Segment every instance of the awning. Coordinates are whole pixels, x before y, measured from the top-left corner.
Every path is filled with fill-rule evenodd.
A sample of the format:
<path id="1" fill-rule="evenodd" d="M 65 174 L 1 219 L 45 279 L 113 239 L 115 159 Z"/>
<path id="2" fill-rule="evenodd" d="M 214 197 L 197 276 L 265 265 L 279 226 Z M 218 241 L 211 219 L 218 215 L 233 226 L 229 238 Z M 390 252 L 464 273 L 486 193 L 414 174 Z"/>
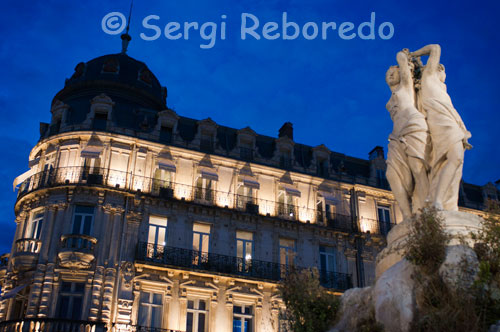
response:
<path id="1" fill-rule="evenodd" d="M 201 177 L 207 179 L 215 181 L 218 181 L 218 177 L 217 173 L 205 170 L 202 170 L 201 173 Z"/>
<path id="2" fill-rule="evenodd" d="M 247 187 L 256 189 L 260 189 L 260 183 L 252 179 L 244 178 L 243 181 L 243 185 Z"/>
<path id="3" fill-rule="evenodd" d="M 27 286 L 28 286 L 28 284 L 25 284 L 18 286 L 12 289 L 3 295 L 2 299 L 4 300 L 6 299 L 13 298 L 16 294 Z"/>
<path id="4" fill-rule="evenodd" d="M 294 196 L 300 197 L 301 195 L 300 191 L 294 188 L 288 187 L 284 187 L 285 192 L 289 195 Z"/>
<path id="5" fill-rule="evenodd" d="M 158 168 L 164 170 L 171 172 L 176 172 L 176 166 L 171 162 L 159 161 L 158 164 Z"/>
<path id="6" fill-rule="evenodd" d="M 327 192 L 322 191 L 318 191 L 318 194 L 322 196 L 324 199 L 326 204 L 333 205 L 335 205 L 339 203 L 339 200 L 336 198 L 331 194 Z"/>
<path id="7" fill-rule="evenodd" d="M 81 152 L 81 157 L 86 158 L 99 158 L 100 155 L 103 149 L 103 147 L 101 146 L 86 146 Z"/>
<path id="8" fill-rule="evenodd" d="M 15 191 L 15 189 L 19 184 L 23 182 L 33 174 L 33 169 L 31 169 L 27 171 L 15 178 L 13 182 L 13 191 Z"/>

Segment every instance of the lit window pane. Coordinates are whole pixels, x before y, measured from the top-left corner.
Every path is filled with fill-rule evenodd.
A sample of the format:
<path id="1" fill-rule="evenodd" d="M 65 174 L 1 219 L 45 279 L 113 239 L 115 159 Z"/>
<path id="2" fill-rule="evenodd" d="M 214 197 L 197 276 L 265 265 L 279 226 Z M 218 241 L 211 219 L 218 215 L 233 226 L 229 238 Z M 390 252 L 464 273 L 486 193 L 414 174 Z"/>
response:
<path id="1" fill-rule="evenodd" d="M 200 234 L 196 233 L 194 233 L 193 236 L 193 250 L 195 251 L 199 251 L 200 249 Z"/>
<path id="2" fill-rule="evenodd" d="M 251 232 L 241 231 L 237 231 L 237 233 L 236 237 L 239 239 L 248 240 L 252 240 L 253 238 L 253 233 Z"/>
<path id="3" fill-rule="evenodd" d="M 167 226 L 167 218 L 154 216 L 150 216 L 149 219 L 149 224 L 157 225 L 165 227 Z"/>
<path id="4" fill-rule="evenodd" d="M 202 233 L 206 233 L 209 234 L 210 232 L 210 226 L 209 224 L 205 224 L 195 223 L 193 226 L 193 231 Z"/>

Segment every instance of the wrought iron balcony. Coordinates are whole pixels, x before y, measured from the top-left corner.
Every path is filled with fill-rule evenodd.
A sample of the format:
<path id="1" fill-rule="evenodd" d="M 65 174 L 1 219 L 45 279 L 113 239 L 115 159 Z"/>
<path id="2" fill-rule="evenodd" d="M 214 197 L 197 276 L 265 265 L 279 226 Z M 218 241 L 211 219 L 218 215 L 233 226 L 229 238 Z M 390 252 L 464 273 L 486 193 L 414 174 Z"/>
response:
<path id="1" fill-rule="evenodd" d="M 136 325 L 114 324 L 111 329 L 110 332 L 182 332 L 178 330 L 165 329 L 161 328 L 149 327 L 137 325 Z"/>
<path id="2" fill-rule="evenodd" d="M 137 261 L 153 263 L 207 272 L 214 272 L 234 276 L 249 278 L 263 279 L 273 281 L 280 281 L 289 271 L 290 267 L 286 265 L 252 259 L 250 260 L 233 256 L 222 255 L 213 253 L 209 253 L 180 248 L 158 245 L 150 243 L 140 242 L 138 245 L 136 257 Z M 344 290 L 352 287 L 351 276 L 347 274 L 334 272 L 327 272 L 322 278 L 322 284 L 326 287 L 340 290 Z"/>
<path id="3" fill-rule="evenodd" d="M 19 271 L 25 271 L 31 269 L 35 266 L 38 261 L 39 254 L 41 246 L 41 242 L 39 239 L 27 238 L 18 239 L 15 243 L 15 251 L 12 257 L 13 266 L 14 270 Z"/>
<path id="4" fill-rule="evenodd" d="M 97 243 L 97 239 L 89 235 L 77 234 L 67 234 L 61 236 L 61 244 L 58 256 L 60 261 L 60 265 L 64 267 L 71 268 L 86 269 L 90 267 L 95 257 L 94 254 L 94 248 Z"/>
<path id="5" fill-rule="evenodd" d="M 315 208 L 311 208 L 262 199 L 254 196 L 246 196 L 233 193 L 204 188 L 141 176 L 130 173 L 102 168 L 78 167 L 63 167 L 34 174 L 19 185 L 18 199 L 30 192 L 43 188 L 72 185 L 82 185 L 103 186 L 122 191 L 137 192 L 165 199 L 192 201 L 198 204 L 233 209 L 247 213 L 265 215 L 293 221 L 297 220 L 315 222 L 321 225 L 325 225 L 333 230 L 350 232 L 354 230 L 350 221 L 351 217 L 339 214 L 327 215 L 323 212 L 318 212 Z M 371 228 L 371 233 L 386 230 L 378 227 Z"/>
<path id="6" fill-rule="evenodd" d="M 380 221 L 375 219 L 367 218 L 363 217 L 360 221 L 360 231 L 363 232 L 368 232 L 372 234 L 380 234 L 386 236 L 389 232 L 396 224 L 389 222 Z"/>
<path id="7" fill-rule="evenodd" d="M 104 332 L 107 331 L 104 322 L 97 322 L 61 319 L 49 318 L 24 318 L 26 319 L 13 320 L 0 322 L 0 332 L 84 332 Z"/>

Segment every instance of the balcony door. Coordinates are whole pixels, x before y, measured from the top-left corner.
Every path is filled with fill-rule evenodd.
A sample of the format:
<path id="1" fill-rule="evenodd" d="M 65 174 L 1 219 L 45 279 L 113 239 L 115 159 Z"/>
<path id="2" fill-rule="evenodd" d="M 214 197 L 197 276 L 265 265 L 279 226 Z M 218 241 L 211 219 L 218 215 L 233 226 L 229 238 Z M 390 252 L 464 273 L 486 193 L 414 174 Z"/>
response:
<path id="1" fill-rule="evenodd" d="M 380 231 L 381 234 L 386 235 L 390 230 L 391 226 L 390 207 L 388 206 L 379 205 L 377 208 L 378 212 L 378 219 Z"/>
<path id="2" fill-rule="evenodd" d="M 149 216 L 148 235 L 148 258 L 159 258 L 163 255 L 166 244 L 167 238 L 167 218 L 163 217 L 155 216 Z"/>
<path id="3" fill-rule="evenodd" d="M 73 219 L 72 230 L 72 234 L 79 235 L 84 235 L 91 236 L 93 227 L 94 213 L 94 207 L 92 206 L 77 205 L 74 212 Z M 86 248 L 91 245 L 88 240 L 76 237 L 68 239 L 70 248 Z"/>
<path id="4" fill-rule="evenodd" d="M 195 197 L 196 199 L 208 202 L 213 202 L 214 195 L 213 193 L 213 189 L 214 185 L 212 179 L 205 178 L 200 176 L 197 180 L 196 184 Z"/>
<path id="5" fill-rule="evenodd" d="M 37 212 L 32 215 L 32 219 L 31 219 L 27 230 L 26 237 L 32 239 L 40 239 L 44 216 L 44 212 Z"/>
<path id="6" fill-rule="evenodd" d="M 61 284 L 60 289 L 58 305 L 58 318 L 65 319 L 78 320 L 82 319 L 83 304 L 83 300 L 85 288 L 85 283 L 69 282 L 64 282 L 64 280 Z"/>
<path id="7" fill-rule="evenodd" d="M 238 259 L 238 272 L 249 272 L 251 267 L 252 260 L 253 254 L 253 233 L 244 231 L 237 231 L 236 238 L 236 245 L 237 249 L 236 255 Z"/>
<path id="8" fill-rule="evenodd" d="M 206 224 L 195 223 L 193 226 L 193 241 L 192 245 L 193 251 L 193 256 L 192 265 L 198 265 L 202 263 L 206 263 L 208 261 L 208 257 L 210 237 L 210 225 Z"/>

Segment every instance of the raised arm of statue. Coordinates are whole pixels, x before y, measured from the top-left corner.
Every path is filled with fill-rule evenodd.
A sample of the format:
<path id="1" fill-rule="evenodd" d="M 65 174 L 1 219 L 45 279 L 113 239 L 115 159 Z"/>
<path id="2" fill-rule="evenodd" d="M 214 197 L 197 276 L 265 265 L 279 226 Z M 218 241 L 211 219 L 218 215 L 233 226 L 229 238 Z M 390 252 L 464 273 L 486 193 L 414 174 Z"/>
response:
<path id="1" fill-rule="evenodd" d="M 400 83 L 402 85 L 406 88 L 410 88 L 413 94 L 413 82 L 410 65 L 409 58 L 409 53 L 407 49 L 404 49 L 404 50 L 397 53 L 396 59 L 399 65 Z"/>
<path id="2" fill-rule="evenodd" d="M 425 46 L 420 49 L 410 53 L 411 56 L 418 57 L 425 55 L 429 55 L 429 58 L 426 64 L 425 69 L 428 73 L 438 71 L 440 63 L 441 47 L 437 44 L 430 44 Z"/>

